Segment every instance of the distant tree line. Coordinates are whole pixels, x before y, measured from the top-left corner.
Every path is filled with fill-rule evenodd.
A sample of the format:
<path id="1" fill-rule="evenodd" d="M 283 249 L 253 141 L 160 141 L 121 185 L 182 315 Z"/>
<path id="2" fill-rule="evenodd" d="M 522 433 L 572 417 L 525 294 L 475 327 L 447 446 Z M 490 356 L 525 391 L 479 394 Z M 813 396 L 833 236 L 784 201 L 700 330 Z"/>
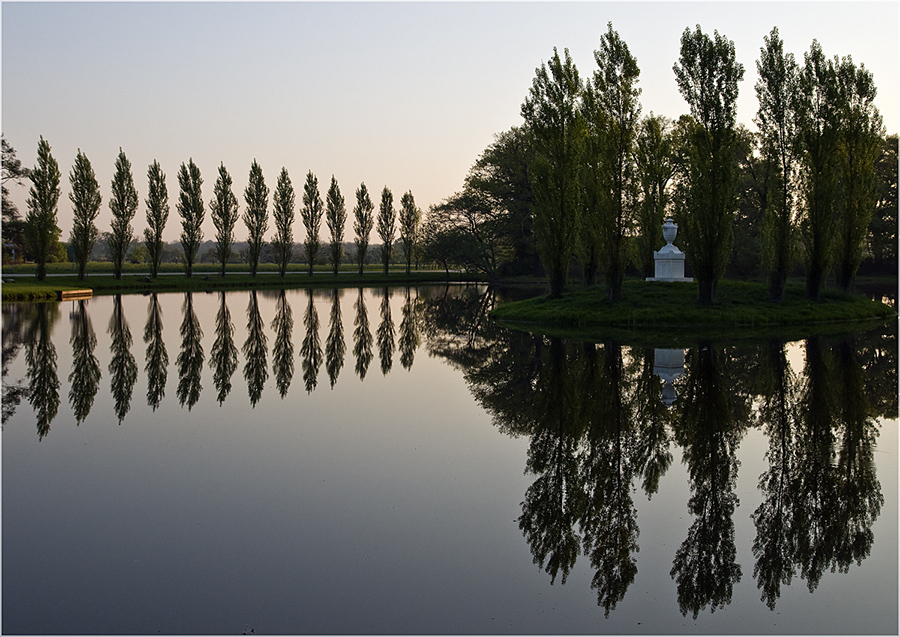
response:
<path id="1" fill-rule="evenodd" d="M 653 251 L 662 246 L 661 224 L 670 216 L 680 225 L 678 241 L 699 284 L 699 302 L 711 303 L 721 276 L 767 279 L 771 300 L 782 300 L 786 278 L 804 268 L 809 296 L 817 299 L 830 272 L 841 289 L 849 290 L 864 258 L 883 271 L 897 272 L 897 134 L 887 136 L 874 101 L 876 90 L 871 72 L 848 57 L 827 59 L 815 40 L 801 65 L 785 52 L 776 27 L 765 37 L 758 61 L 756 133 L 736 123 L 737 90 L 745 69 L 736 61 L 734 44 L 716 31 L 711 38 L 698 27 L 683 31 L 679 58 L 673 68 L 678 86 L 691 111 L 675 121 L 653 114 L 641 116 L 638 63 L 610 23 L 594 55 L 597 66 L 591 78 L 582 80 L 567 51 L 540 65 L 521 109 L 524 123 L 498 135 L 471 168 L 460 191 L 430 209 L 423 227 L 425 258 L 445 265 L 462 264 L 492 276 L 546 273 L 553 296 L 562 294 L 573 266 L 578 265 L 584 284 L 603 279 L 609 300 L 618 300 L 626 269 L 653 276 Z"/>
<path id="2" fill-rule="evenodd" d="M 142 245 L 137 241 L 132 223 L 140 204 L 130 163 L 121 148 L 117 156 L 109 203 L 112 219 L 109 231 L 101 233 L 96 222 L 102 203 L 99 185 L 88 157 L 78 149 L 69 177 L 74 218 L 66 252 L 57 220 L 61 173 L 47 141 L 40 137 L 36 167 L 27 170 L 15 157 L 15 150 L 3 138 L 3 222 L 4 258 L 33 260 L 37 265 L 37 279 L 45 278 L 47 262 L 72 260 L 83 280 L 88 262 L 92 260 L 110 260 L 116 277 L 120 279 L 125 261 L 147 263 L 152 277 L 157 277 L 161 262 L 180 261 L 189 277 L 197 260 L 217 262 L 224 277 L 226 264 L 237 260 L 247 263 L 254 277 L 261 261 L 275 262 L 282 277 L 295 257 L 293 229 L 297 201 L 288 171 L 282 166 L 272 198 L 271 216 L 275 231 L 272 240 L 264 239 L 269 226 L 269 190 L 258 162 L 253 160 L 244 194 L 244 211 L 241 217 L 231 177 L 223 163 L 219 166 L 213 197 L 206 206 L 202 198 L 202 174 L 192 159 L 180 166 L 178 176 L 179 193 L 175 205 L 183 228 L 176 250 L 162 238 L 170 213 L 166 176 L 155 159 L 147 170 L 146 223 Z M 382 245 L 370 246 L 370 235 L 375 225 L 374 208 L 364 182 L 356 191 L 356 204 L 353 210 L 355 238 L 350 251 L 343 241 L 349 212 L 337 181 L 333 175 L 323 203 L 316 176 L 309 170 L 304 184 L 300 214 L 306 233 L 303 245 L 310 275 L 315 264 L 326 261 L 336 275 L 342 262 L 356 263 L 362 275 L 365 263 L 381 262 L 386 274 L 393 257 L 399 212 L 393 207 L 393 194 L 387 186 L 383 187 L 376 225 Z M 419 263 L 421 209 L 417 208 L 411 190 L 402 195 L 399 213 L 399 240 L 408 273 L 413 262 Z M 6 181 L 24 184 L 27 178 L 31 183 L 24 222 L 9 195 Z M 202 225 L 208 207 L 216 231 L 214 244 L 202 254 L 203 238 Z M 240 217 L 246 228 L 246 243 L 236 243 L 236 227 Z M 328 243 L 323 245 L 319 236 L 323 216 L 328 230 Z"/>

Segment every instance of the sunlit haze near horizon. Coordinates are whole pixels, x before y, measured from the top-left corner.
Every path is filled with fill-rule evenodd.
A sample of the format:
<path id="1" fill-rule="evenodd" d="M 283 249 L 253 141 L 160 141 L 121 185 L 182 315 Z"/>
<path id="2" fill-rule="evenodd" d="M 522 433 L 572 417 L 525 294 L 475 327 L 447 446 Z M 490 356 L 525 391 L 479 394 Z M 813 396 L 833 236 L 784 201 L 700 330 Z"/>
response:
<path id="1" fill-rule="evenodd" d="M 396 204 L 408 189 L 423 211 L 459 190 L 470 167 L 496 134 L 521 124 L 520 108 L 539 65 L 567 47 L 583 80 L 595 72 L 594 52 L 609 21 L 629 47 L 641 70 L 642 110 L 675 118 L 689 110 L 677 89 L 673 71 L 683 30 L 699 25 L 707 35 L 716 31 L 733 41 L 745 72 L 738 104 L 738 119 L 750 128 L 757 109 L 755 64 L 764 39 L 776 25 L 786 48 L 800 62 L 816 38 L 828 57 L 848 55 L 873 72 L 878 94 L 876 101 L 888 133 L 898 131 L 898 4 L 894 2 L 837 2 L 361 3 L 56 3 L 2 2 L 2 132 L 25 165 L 33 167 L 40 135 L 49 142 L 62 174 L 59 223 L 66 241 L 72 224 L 68 176 L 79 148 L 89 157 L 100 184 L 103 203 L 97 226 L 108 231 L 110 183 L 120 146 L 130 160 L 141 204 L 132 224 L 138 236 L 145 226 L 146 168 L 156 158 L 167 175 L 171 211 L 164 239 L 178 239 L 181 224 L 175 209 L 178 167 L 192 157 L 202 172 L 204 200 L 209 203 L 220 162 L 228 168 L 241 209 L 251 161 L 258 160 L 271 190 L 283 165 L 289 171 L 299 203 L 306 171 L 316 174 L 323 197 L 334 174 L 351 212 L 356 188 L 364 181 L 376 203 L 383 186 L 391 188 Z M 12 186 L 13 199 L 24 216 L 27 187 Z M 214 229 L 207 213 L 203 239 L 214 239 Z M 294 229 L 295 241 L 303 241 L 299 213 Z M 352 221 L 348 223 L 344 240 L 353 241 Z M 237 239 L 245 240 L 246 229 L 239 222 Z"/>

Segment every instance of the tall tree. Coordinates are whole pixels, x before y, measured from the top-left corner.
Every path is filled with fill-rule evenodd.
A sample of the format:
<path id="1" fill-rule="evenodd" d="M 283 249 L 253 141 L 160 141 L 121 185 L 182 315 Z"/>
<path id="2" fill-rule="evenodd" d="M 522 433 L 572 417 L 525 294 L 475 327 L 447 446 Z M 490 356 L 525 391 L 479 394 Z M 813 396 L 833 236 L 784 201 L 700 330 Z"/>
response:
<path id="1" fill-rule="evenodd" d="M 549 278 L 551 296 L 559 298 L 565 290 L 569 265 L 576 243 L 580 226 L 580 198 L 578 175 L 584 142 L 584 123 L 578 111 L 578 101 L 582 92 L 581 80 L 567 49 L 563 61 L 555 48 L 551 60 L 537 69 L 533 84 L 521 110 L 533 154 L 528 167 L 529 182 L 534 193 L 534 227 L 539 255 Z"/>
<path id="2" fill-rule="evenodd" d="M 27 202 L 28 212 L 26 216 L 25 235 L 26 245 L 30 251 L 37 265 L 36 276 L 38 280 L 44 280 L 46 275 L 46 264 L 51 256 L 51 251 L 62 231 L 57 224 L 58 203 L 60 194 L 60 173 L 57 162 L 52 156 L 50 144 L 41 137 L 37 148 L 37 164 L 29 174 L 32 184 Z"/>
<path id="3" fill-rule="evenodd" d="M 248 230 L 248 245 L 251 274 L 255 278 L 257 271 L 268 222 L 267 211 L 269 190 L 265 183 L 262 171 L 255 158 L 250 169 L 248 184 L 244 194 L 246 206 L 243 218 Z"/>
<path id="4" fill-rule="evenodd" d="M 144 231 L 145 243 L 150 256 L 151 277 L 156 278 L 165 245 L 162 236 L 169 214 L 169 206 L 166 182 L 166 177 L 158 162 L 155 159 L 148 169 L 148 194 L 145 201 L 147 208 L 146 215 L 148 226 Z"/>
<path id="5" fill-rule="evenodd" d="M 22 258 L 25 244 L 24 233 L 24 222 L 21 218 L 18 208 L 12 200 L 7 185 L 9 181 L 23 186 L 25 181 L 29 176 L 31 170 L 21 164 L 21 160 L 16 157 L 16 151 L 7 141 L 4 136 L 2 140 L 2 233 L 4 249 L 8 243 L 12 245 L 12 255 L 15 261 L 15 252 L 18 248 L 19 258 Z"/>
<path id="6" fill-rule="evenodd" d="M 220 273 L 224 278 L 226 271 L 226 265 L 231 255 L 234 242 L 234 229 L 239 217 L 237 199 L 232 190 L 233 182 L 224 164 L 220 163 L 218 174 L 214 189 L 214 197 L 209 204 L 210 214 L 216 230 L 216 255 L 221 267 Z"/>
<path id="7" fill-rule="evenodd" d="M 139 199 L 134 184 L 130 162 L 121 148 L 115 163 L 115 171 L 112 181 L 112 195 L 109 201 L 109 206 L 112 214 L 111 231 L 108 241 L 108 247 L 113 265 L 113 269 L 116 279 L 121 279 L 123 264 L 133 237 L 133 230 L 131 223 L 138 207 Z"/>
<path id="8" fill-rule="evenodd" d="M 356 191 L 356 198 L 357 202 L 354 208 L 354 222 L 355 242 L 357 250 L 357 255 L 358 273 L 362 277 L 365 260 L 369 244 L 369 237 L 374 225 L 374 206 L 369 195 L 367 188 L 364 181 Z"/>
<path id="9" fill-rule="evenodd" d="M 389 188 L 385 186 L 382 191 L 378 217 L 377 222 L 377 231 L 382 242 L 382 262 L 384 274 L 387 276 L 390 262 L 393 242 L 396 230 L 396 215 L 393 206 L 393 195 Z"/>
<path id="10" fill-rule="evenodd" d="M 893 272 L 897 272 L 898 238 L 898 163 L 898 137 L 896 133 L 882 139 L 882 152 L 876 165 L 878 198 L 874 215 L 869 227 L 869 238 L 870 250 L 875 261 L 880 264 L 889 264 L 892 268 Z"/>
<path id="11" fill-rule="evenodd" d="M 587 280 L 592 283 L 594 267 L 599 266 L 606 280 L 607 298 L 611 301 L 620 301 L 625 270 L 628 262 L 629 239 L 634 223 L 638 199 L 638 184 L 635 172 L 635 145 L 640 123 L 639 80 L 640 70 L 627 45 L 609 23 L 607 32 L 601 38 L 601 47 L 593 53 L 598 67 L 584 92 L 583 113 L 588 130 L 587 142 L 585 146 L 585 176 L 583 240 L 588 263 Z"/>
<path id="12" fill-rule="evenodd" d="M 323 203 L 319 193 L 317 177 L 309 170 L 304 184 L 303 205 L 301 215 L 306 231 L 305 247 L 308 261 L 308 271 L 311 276 L 320 245 L 319 232 L 324 209 Z"/>
<path id="13" fill-rule="evenodd" d="M 764 216 L 763 245 L 764 260 L 768 269 L 770 301 L 783 302 L 785 284 L 794 264 L 795 205 L 794 196 L 797 184 L 797 159 L 796 155 L 798 126 L 794 107 L 799 78 L 799 69 L 792 53 L 786 54 L 776 26 L 764 40 L 765 44 L 756 63 L 759 78 L 755 87 L 759 108 L 755 119 L 761 138 L 763 156 L 776 167 L 775 179 L 767 201 Z"/>
<path id="14" fill-rule="evenodd" d="M 347 216 L 345 201 L 333 174 L 329 189 L 326 196 L 326 221 L 330 234 L 330 257 L 332 265 L 333 274 L 337 275 L 339 267 L 343 254 L 343 237 Z"/>
<path id="15" fill-rule="evenodd" d="M 101 197 L 98 183 L 88 157 L 78 149 L 75 161 L 69 176 L 71 188 L 69 198 L 73 205 L 73 224 L 70 236 L 70 240 L 78 270 L 78 278 L 84 281 L 87 263 L 98 234 L 98 230 L 95 223 L 101 204 Z"/>
<path id="16" fill-rule="evenodd" d="M 182 220 L 182 226 L 181 243 L 183 248 L 185 271 L 188 277 L 192 276 L 193 264 L 197 256 L 203 235 L 201 227 L 205 214 L 201 188 L 202 180 L 199 168 L 194 163 L 191 158 L 186 166 L 183 162 L 178 173 L 180 192 L 177 208 Z"/>
<path id="17" fill-rule="evenodd" d="M 716 32 L 712 39 L 697 26 L 693 33 L 687 28 L 682 35 L 679 61 L 673 67 L 680 92 L 689 105 L 694 124 L 690 129 L 687 144 L 687 210 L 682 210 L 681 223 L 688 256 L 699 284 L 699 303 L 705 306 L 712 303 L 718 281 L 721 277 L 731 254 L 734 212 L 737 207 L 736 114 L 738 83 L 743 79 L 744 67 L 736 61 L 734 43 Z"/>
<path id="18" fill-rule="evenodd" d="M 273 197 L 273 214 L 275 226 L 275 236 L 272 242 L 281 277 L 285 276 L 287 266 L 292 256 L 293 250 L 293 240 L 292 227 L 295 216 L 295 196 L 293 187 L 287 170 L 283 167 L 278 179 Z"/>
<path id="19" fill-rule="evenodd" d="M 672 122 L 667 117 L 654 115 L 651 111 L 650 116 L 643 118 L 636 143 L 636 160 L 637 178 L 640 185 L 640 200 L 636 214 L 638 262 L 644 277 L 653 277 L 655 273 L 654 251 L 663 245 L 662 227 L 670 200 L 668 186 L 674 174 L 675 168 L 672 127 Z"/>
<path id="20" fill-rule="evenodd" d="M 413 253 L 418 241 L 419 225 L 421 218 L 421 211 L 416 207 L 413 195 L 411 191 L 407 191 L 401 198 L 401 206 L 399 214 L 399 229 L 401 242 L 403 243 L 406 262 L 406 273 L 410 274 L 411 262 Z"/>
<path id="21" fill-rule="evenodd" d="M 836 74 L 833 65 L 826 59 L 818 42 L 814 40 L 809 52 L 805 54 L 795 106 L 799 123 L 799 139 L 804 210 L 799 226 L 806 259 L 806 293 L 809 298 L 818 299 L 825 279 L 833 262 L 836 226 L 835 215 L 835 204 L 839 191 L 836 166 L 838 149 L 838 139 Z"/>
<path id="22" fill-rule="evenodd" d="M 840 128 L 840 143 L 837 157 L 839 174 L 842 185 L 841 211 L 837 229 L 836 261 L 838 286 L 845 291 L 852 290 L 857 270 L 864 257 L 869 224 L 876 206 L 876 163 L 881 152 L 882 140 L 885 133 L 881 115 L 874 104 L 876 89 L 872 73 L 862 65 L 857 67 L 849 55 L 839 61 L 835 58 Z"/>

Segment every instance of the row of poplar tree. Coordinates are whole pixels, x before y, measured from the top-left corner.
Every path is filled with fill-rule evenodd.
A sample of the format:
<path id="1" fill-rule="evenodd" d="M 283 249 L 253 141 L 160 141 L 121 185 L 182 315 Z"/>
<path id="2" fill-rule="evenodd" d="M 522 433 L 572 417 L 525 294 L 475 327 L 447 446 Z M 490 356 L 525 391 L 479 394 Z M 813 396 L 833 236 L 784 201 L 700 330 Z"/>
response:
<path id="1" fill-rule="evenodd" d="M 353 210 L 357 265 L 361 276 L 369 246 L 369 235 L 375 226 L 382 243 L 382 264 L 386 275 L 397 232 L 404 251 L 408 274 L 422 214 L 409 190 L 401 198 L 399 211 L 394 208 L 392 190 L 384 186 L 377 216 L 364 181 L 356 191 L 356 204 Z M 38 145 L 36 166 L 28 172 L 31 181 L 25 223 L 25 241 L 37 265 L 37 279 L 44 279 L 51 251 L 61 232 L 56 222 L 60 189 L 60 172 L 48 142 L 41 137 Z M 330 235 L 329 260 L 336 275 L 343 256 L 343 239 L 348 215 L 345 201 L 334 175 L 323 202 L 316 177 L 310 170 L 304 183 L 300 213 L 306 232 L 304 244 L 310 275 L 321 245 L 319 235 L 323 216 Z M 99 232 L 96 223 L 102 201 L 100 189 L 89 159 L 79 148 L 69 176 L 74 219 L 69 240 L 80 280 L 85 277 L 86 267 Z M 124 260 L 135 233 L 131 224 L 140 204 L 130 162 L 120 148 L 116 161 L 108 205 L 113 217 L 107 243 L 116 278 L 121 278 Z M 186 276 L 191 276 L 203 237 L 202 226 L 207 209 L 201 194 L 202 176 L 193 159 L 181 164 L 178 173 L 179 192 L 176 207 L 181 220 L 181 243 Z M 234 252 L 235 232 L 240 216 L 232 179 L 225 165 L 221 163 L 208 209 L 216 231 L 214 251 L 224 277 L 226 265 Z M 165 243 L 162 236 L 170 214 L 166 175 L 155 159 L 147 171 L 145 244 L 150 257 L 151 276 L 157 277 Z M 242 217 L 248 233 L 248 258 L 251 275 L 256 275 L 269 223 L 269 192 L 260 165 L 253 160 L 244 194 L 245 207 Z M 295 193 L 287 168 L 282 168 L 272 195 L 273 247 L 280 276 L 284 276 L 294 250 Z"/>
<path id="2" fill-rule="evenodd" d="M 716 286 L 733 256 L 734 227 L 748 170 L 740 163 L 751 155 L 763 209 L 759 241 L 771 299 L 783 300 L 786 280 L 800 261 L 805 265 L 808 297 L 819 298 L 826 275 L 834 269 L 839 287 L 849 289 L 866 251 L 868 227 L 876 205 L 876 164 L 885 146 L 883 121 L 874 104 L 876 89 L 871 73 L 848 57 L 827 59 L 815 40 L 801 65 L 784 51 L 777 27 L 765 38 L 757 65 L 757 134 L 736 124 L 736 104 L 744 67 L 736 61 L 734 43 L 716 32 L 712 37 L 697 29 L 686 29 L 681 37 L 680 56 L 673 68 L 677 85 L 691 111 L 674 122 L 656 114 L 641 118 L 638 62 L 610 23 L 594 55 L 597 66 L 591 78 L 583 82 L 567 50 L 539 66 L 521 110 L 525 124 L 500 135 L 470 170 L 463 190 L 436 207 L 426 235 L 435 252 L 441 251 L 441 236 L 473 237 L 465 228 L 480 225 L 482 238 L 475 253 L 490 269 L 503 249 L 515 259 L 526 259 L 529 246 L 520 229 L 528 228 L 554 295 L 563 294 L 572 258 L 580 262 L 587 284 L 602 274 L 610 301 L 620 299 L 626 266 L 633 261 L 652 272 L 653 251 L 663 245 L 660 226 L 669 215 L 679 224 L 679 239 L 698 282 L 700 303 L 712 303 Z"/>

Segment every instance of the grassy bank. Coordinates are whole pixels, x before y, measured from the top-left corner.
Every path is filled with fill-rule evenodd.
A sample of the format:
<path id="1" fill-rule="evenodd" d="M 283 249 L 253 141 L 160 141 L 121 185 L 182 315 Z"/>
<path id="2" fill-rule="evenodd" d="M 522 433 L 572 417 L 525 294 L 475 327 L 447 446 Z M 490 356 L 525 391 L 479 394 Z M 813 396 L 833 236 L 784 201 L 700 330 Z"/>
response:
<path id="1" fill-rule="evenodd" d="M 382 272 L 366 272 L 360 277 L 357 272 L 343 272 L 335 276 L 329 271 L 314 272 L 311 276 L 304 272 L 288 272 L 283 278 L 276 272 L 261 272 L 255 277 L 241 273 L 227 273 L 224 278 L 218 274 L 195 273 L 191 278 L 181 275 L 166 275 L 153 279 L 141 274 L 125 274 L 118 280 L 110 274 L 95 274 L 80 282 L 75 275 L 53 277 L 40 282 L 28 277 L 4 278 L 2 289 L 2 301 L 22 301 L 55 300 L 59 291 L 75 289 L 92 289 L 95 295 L 158 292 L 201 292 L 226 289 L 235 290 L 284 288 L 288 289 L 312 287 L 347 287 L 393 285 L 414 285 L 428 283 L 443 283 L 449 281 L 444 271 L 413 271 L 408 275 L 403 271 L 390 272 L 386 277 Z M 477 281 L 477 277 L 461 273 L 450 273 L 450 282 L 462 282 Z"/>
<path id="2" fill-rule="evenodd" d="M 607 301 L 602 287 L 570 292 L 557 300 L 544 296 L 500 305 L 491 313 L 492 318 L 509 327 L 553 335 L 591 339 L 606 338 L 648 339 L 654 342 L 676 339 L 765 337 L 769 335 L 785 336 L 794 333 L 799 337 L 812 331 L 821 332 L 850 329 L 854 326 L 881 322 L 896 315 L 895 311 L 882 303 L 830 290 L 825 292 L 821 301 L 815 302 L 806 299 L 803 284 L 788 284 L 785 301 L 780 304 L 768 302 L 765 286 L 758 283 L 723 281 L 718 286 L 715 303 L 710 307 L 697 306 L 697 283 L 672 283 L 625 281 L 622 302 L 613 304 Z"/>

